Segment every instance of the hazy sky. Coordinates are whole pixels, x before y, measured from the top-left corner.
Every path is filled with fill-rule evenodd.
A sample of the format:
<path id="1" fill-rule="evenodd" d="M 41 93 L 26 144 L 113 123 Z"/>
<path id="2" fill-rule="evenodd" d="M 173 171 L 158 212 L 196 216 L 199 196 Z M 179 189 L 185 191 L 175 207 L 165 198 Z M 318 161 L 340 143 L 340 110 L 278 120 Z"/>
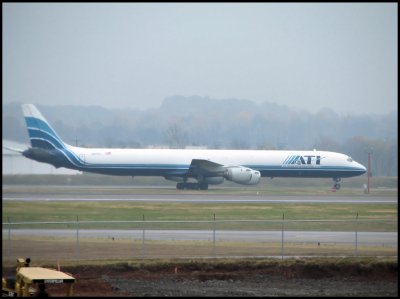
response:
<path id="1" fill-rule="evenodd" d="M 3 3 L 3 102 L 23 102 L 41 104 L 96 104 L 106 107 L 130 107 L 143 109 L 159 106 L 165 97 L 176 95 L 192 96 L 196 95 L 219 99 L 232 98 L 252 100 L 259 103 L 268 101 L 317 112 L 321 107 L 329 107 L 340 113 L 386 113 L 397 109 L 398 87 L 398 30 L 398 3 L 333 3 L 329 4 L 299 3 L 274 4 L 266 3 L 165 3 L 84 3 Z"/>

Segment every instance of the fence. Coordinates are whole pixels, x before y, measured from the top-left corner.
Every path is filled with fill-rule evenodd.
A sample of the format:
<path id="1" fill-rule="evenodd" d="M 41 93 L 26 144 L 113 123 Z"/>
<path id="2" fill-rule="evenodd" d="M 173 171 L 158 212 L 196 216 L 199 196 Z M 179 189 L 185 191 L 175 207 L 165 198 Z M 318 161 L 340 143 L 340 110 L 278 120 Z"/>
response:
<path id="1" fill-rule="evenodd" d="M 29 257 L 39 260 L 79 260 L 154 258 L 177 258 L 260 257 L 276 257 L 281 258 L 297 256 L 397 256 L 398 249 L 397 244 L 398 235 L 397 228 L 397 219 L 359 219 L 358 215 L 352 220 L 292 220 L 283 218 L 272 220 L 216 220 L 214 214 L 214 220 L 164 221 L 150 221 L 145 219 L 133 221 L 80 221 L 77 216 L 76 221 L 52 222 L 9 222 L 3 223 L 3 261 L 14 261 L 18 257 Z"/>

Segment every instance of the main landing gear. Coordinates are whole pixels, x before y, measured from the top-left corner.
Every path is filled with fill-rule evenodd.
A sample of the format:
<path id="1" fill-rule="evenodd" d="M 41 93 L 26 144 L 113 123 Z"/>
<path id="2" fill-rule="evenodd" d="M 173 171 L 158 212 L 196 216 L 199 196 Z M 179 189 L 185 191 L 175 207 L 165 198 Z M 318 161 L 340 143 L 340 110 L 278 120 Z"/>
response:
<path id="1" fill-rule="evenodd" d="M 334 184 L 333 188 L 331 189 L 339 190 L 341 187 L 340 183 L 341 179 L 342 178 L 333 178 Z"/>
<path id="2" fill-rule="evenodd" d="M 208 184 L 203 182 L 199 183 L 193 183 L 183 182 L 179 182 L 181 183 L 177 183 L 176 188 L 179 190 L 189 189 L 190 190 L 207 190 L 208 188 Z"/>

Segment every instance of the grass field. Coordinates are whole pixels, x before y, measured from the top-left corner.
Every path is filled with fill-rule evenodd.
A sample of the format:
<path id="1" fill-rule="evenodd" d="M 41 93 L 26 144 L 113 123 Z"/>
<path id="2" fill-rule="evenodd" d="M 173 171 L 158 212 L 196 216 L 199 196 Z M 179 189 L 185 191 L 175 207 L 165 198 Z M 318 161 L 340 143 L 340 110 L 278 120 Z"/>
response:
<path id="1" fill-rule="evenodd" d="M 214 221 L 214 214 L 217 221 L 228 220 L 281 220 L 284 213 L 285 223 L 288 229 L 321 230 L 354 230 L 355 219 L 358 212 L 357 226 L 360 231 L 397 231 L 397 205 L 391 204 L 334 204 L 312 203 L 296 204 L 276 203 L 272 204 L 258 203 L 232 203 L 228 204 L 222 203 L 209 204 L 197 203 L 145 203 L 117 201 L 91 202 L 36 201 L 32 202 L 18 201 L 3 201 L 3 223 L 12 222 L 45 222 L 76 221 L 78 216 L 79 222 L 90 221 L 140 221 L 144 219 L 148 221 Z M 242 222 L 217 222 L 219 229 L 229 228 L 234 229 L 275 229 L 280 227 L 280 223 Z M 200 229 L 209 228 L 211 224 L 187 223 L 172 224 L 168 223 L 153 224 L 157 229 Z M 319 222 L 289 222 L 293 220 L 341 220 L 343 221 L 325 223 Z M 110 228 L 110 224 L 85 224 L 84 228 Z M 132 224 L 115 224 L 111 227 L 117 229 L 132 228 Z M 368 220 L 388 220 L 387 222 L 381 221 L 365 221 Z"/>
<path id="2" fill-rule="evenodd" d="M 84 221 L 153 221 L 211 221 L 236 220 L 272 220 L 279 221 L 284 217 L 288 229 L 321 230 L 354 230 L 355 221 L 357 216 L 357 228 L 361 231 L 397 231 L 398 204 L 379 204 L 367 203 L 363 204 L 339 203 L 331 204 L 319 203 L 179 203 L 136 202 L 132 201 L 32 201 L 2 200 L 2 211 L 3 223 L 12 222 L 37 222 Z M 241 195 L 256 195 L 262 198 L 271 195 L 317 195 L 343 199 L 356 195 L 397 198 L 397 188 L 372 189 L 370 194 L 365 194 L 359 188 L 343 188 L 338 192 L 333 194 L 329 189 L 310 187 L 283 187 L 271 186 L 267 188 L 262 185 L 255 188 L 248 187 L 234 188 L 218 188 L 205 191 L 190 190 L 178 191 L 173 188 L 131 188 L 127 186 L 77 186 L 55 185 L 44 186 L 40 185 L 3 185 L 3 193 L 10 195 L 14 193 L 31 195 L 35 194 L 49 199 L 53 195 L 62 194 L 97 197 L 96 195 L 128 195 L 170 194 L 189 195 L 194 194 L 198 196 L 203 194 L 228 195 L 236 196 Z M 219 229 L 274 229 L 280 228 L 280 223 L 275 224 L 258 222 L 242 223 L 217 223 Z M 209 229 L 211 224 L 200 224 L 186 223 L 175 224 L 157 223 L 156 229 Z M 324 223 L 320 222 L 300 222 L 290 223 L 294 220 L 340 220 L 336 222 Z M 85 228 L 110 228 L 109 224 L 85 224 Z M 122 224 L 112 226 L 117 229 L 132 228 L 132 224 Z M 373 219 L 386 221 L 365 221 Z"/>
<path id="3" fill-rule="evenodd" d="M 17 237 L 9 244 L 3 240 L 3 263 L 10 265 L 15 264 L 15 257 L 28 256 L 38 262 L 55 261 L 59 259 L 63 261 L 81 260 L 85 263 L 97 260 L 125 260 L 136 259 L 169 258 L 246 257 L 274 256 L 279 258 L 282 254 L 286 257 L 305 256 L 365 256 L 396 256 L 398 248 L 391 246 L 383 246 L 359 245 L 356 253 L 354 244 L 324 243 L 318 245 L 314 243 L 299 243 L 285 242 L 283 249 L 281 243 L 267 242 L 228 242 L 218 241 L 214 248 L 211 241 L 187 241 L 165 240 L 161 241 L 147 240 L 143 243 L 139 240 L 133 240 L 123 239 L 119 240 L 103 239 L 80 239 L 78 252 L 75 238 L 28 237 L 24 238 Z"/>

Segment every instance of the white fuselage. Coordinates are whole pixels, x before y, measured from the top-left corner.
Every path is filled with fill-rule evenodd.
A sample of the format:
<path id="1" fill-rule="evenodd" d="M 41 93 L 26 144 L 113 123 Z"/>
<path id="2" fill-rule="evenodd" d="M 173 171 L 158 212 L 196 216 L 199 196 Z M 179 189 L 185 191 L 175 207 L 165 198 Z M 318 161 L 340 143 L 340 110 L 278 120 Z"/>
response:
<path id="1" fill-rule="evenodd" d="M 226 166 L 245 166 L 260 171 L 262 176 L 307 177 L 344 177 L 358 175 L 365 170 L 365 167 L 343 154 L 325 151 L 297 151 L 275 150 L 204 150 L 182 149 L 135 149 L 91 148 L 80 148 L 69 146 L 70 150 L 75 153 L 87 171 L 101 172 L 113 168 L 118 168 L 122 171 L 132 169 L 132 175 L 140 175 L 153 174 L 158 169 L 162 170 L 160 175 L 166 175 L 189 169 L 193 159 L 208 160 Z"/>

